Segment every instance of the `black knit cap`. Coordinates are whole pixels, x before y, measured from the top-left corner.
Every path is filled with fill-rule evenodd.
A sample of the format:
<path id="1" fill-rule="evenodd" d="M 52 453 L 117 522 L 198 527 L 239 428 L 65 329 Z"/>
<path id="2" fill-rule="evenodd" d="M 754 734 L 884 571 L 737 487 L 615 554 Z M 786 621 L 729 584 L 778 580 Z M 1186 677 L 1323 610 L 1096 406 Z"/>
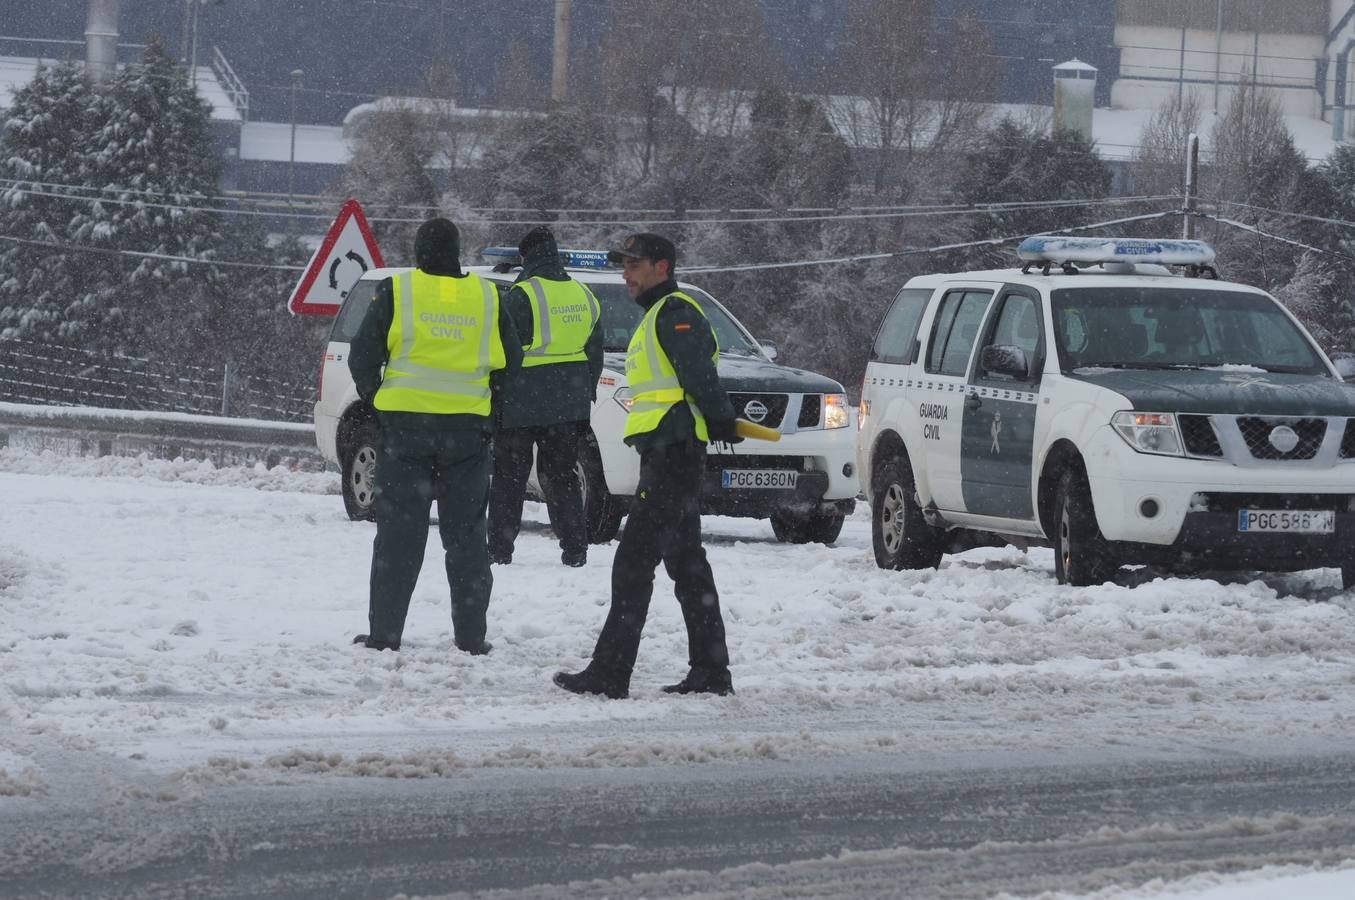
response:
<path id="1" fill-rule="evenodd" d="M 674 243 L 666 237 L 652 233 L 637 233 L 628 236 L 624 239 L 620 248 L 608 251 L 608 261 L 614 264 L 622 264 L 626 258 L 648 259 L 652 261 L 667 260 L 671 267 L 675 266 L 677 253 Z"/>
<path id="2" fill-rule="evenodd" d="M 518 253 L 525 259 L 535 256 L 553 257 L 558 255 L 558 246 L 552 231 L 547 226 L 538 225 L 524 235 L 518 245 Z"/>
<path id="3" fill-rule="evenodd" d="M 438 217 L 424 222 L 418 229 L 415 240 L 415 255 L 416 265 L 425 271 L 438 272 L 459 271 L 459 232 L 456 226 L 446 218 Z"/>

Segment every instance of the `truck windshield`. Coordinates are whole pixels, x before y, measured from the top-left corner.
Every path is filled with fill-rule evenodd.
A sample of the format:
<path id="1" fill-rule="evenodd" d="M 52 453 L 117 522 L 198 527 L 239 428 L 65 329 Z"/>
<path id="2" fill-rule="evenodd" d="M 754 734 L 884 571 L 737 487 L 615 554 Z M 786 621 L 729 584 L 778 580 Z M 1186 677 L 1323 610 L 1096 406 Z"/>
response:
<path id="1" fill-rule="evenodd" d="M 1316 349 L 1273 298 L 1249 292 L 1171 287 L 1087 287 L 1053 290 L 1051 297 L 1055 340 L 1063 372 L 1100 367 L 1146 369 L 1240 366 L 1275 372 L 1329 374 Z"/>
<path id="2" fill-rule="evenodd" d="M 626 351 L 631 336 L 643 317 L 643 311 L 630 296 L 625 285 L 592 283 L 589 287 L 598 299 L 601 307 L 605 349 L 609 351 Z M 703 291 L 693 288 L 683 290 L 701 305 L 714 330 L 722 353 L 758 357 L 762 355 L 727 311 Z"/>

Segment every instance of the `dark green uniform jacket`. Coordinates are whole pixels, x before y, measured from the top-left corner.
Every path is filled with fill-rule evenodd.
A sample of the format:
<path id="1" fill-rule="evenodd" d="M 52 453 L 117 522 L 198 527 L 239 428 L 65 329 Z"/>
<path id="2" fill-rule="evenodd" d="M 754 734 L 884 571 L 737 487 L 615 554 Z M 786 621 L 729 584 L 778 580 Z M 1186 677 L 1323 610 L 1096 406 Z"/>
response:
<path id="1" fill-rule="evenodd" d="M 350 345 L 349 366 L 356 388 L 361 398 L 371 405 L 381 384 L 382 370 L 389 358 L 388 335 L 394 316 L 393 281 L 387 277 L 378 286 L 370 307 Z M 417 432 L 430 432 L 452 428 L 490 432 L 493 427 L 493 415 L 487 417 L 470 414 L 439 414 L 383 411 L 379 414 L 382 422 L 402 430 Z M 522 363 L 522 342 L 515 331 L 512 318 L 508 314 L 504 303 L 500 303 L 499 325 L 507 363 L 506 369 L 490 374 L 495 408 L 501 403 L 502 383 L 504 378 Z M 459 264 L 439 259 L 422 270 L 430 274 L 462 277 Z"/>
<path id="2" fill-rule="evenodd" d="M 603 340 L 600 319 L 585 345 L 586 361 L 522 367 L 504 375 L 502 399 L 498 412 L 501 427 L 512 428 L 549 425 L 575 421 L 588 421 L 603 366 Z M 515 286 L 529 278 L 538 277 L 546 281 L 571 281 L 560 262 L 557 252 L 528 255 L 514 286 L 505 293 L 502 305 L 512 318 L 521 346 L 530 346 L 535 334 L 535 323 L 527 288 Z M 548 249 L 554 250 L 553 241 Z"/>
<path id="3" fill-rule="evenodd" d="M 675 280 L 671 279 L 636 296 L 635 300 L 646 312 L 656 303 L 662 300 L 665 304 L 656 317 L 657 340 L 669 358 L 684 390 L 693 400 L 708 422 L 735 419 L 735 411 L 719 380 L 712 356 L 717 346 L 710 323 L 688 303 L 678 298 L 663 299 L 679 289 Z M 647 449 L 687 441 L 695 441 L 695 421 L 687 403 L 677 403 L 669 410 L 654 431 L 631 436 L 625 441 L 642 453 Z"/>

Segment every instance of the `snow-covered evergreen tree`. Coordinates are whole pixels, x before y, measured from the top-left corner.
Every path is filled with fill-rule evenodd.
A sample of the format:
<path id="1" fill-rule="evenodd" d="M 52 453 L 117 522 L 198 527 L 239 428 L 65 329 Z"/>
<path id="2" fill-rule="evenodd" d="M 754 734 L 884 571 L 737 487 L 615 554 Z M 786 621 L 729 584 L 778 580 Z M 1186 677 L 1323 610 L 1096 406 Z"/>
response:
<path id="1" fill-rule="evenodd" d="M 0 131 L 0 234 L 9 239 L 0 241 L 0 337 L 49 340 L 72 337 L 67 312 L 81 291 L 83 266 L 88 260 L 47 245 L 65 244 L 71 235 L 69 222 L 78 205 L 67 196 L 87 193 L 69 188 L 83 183 L 94 94 L 81 69 L 72 62 L 39 68 L 33 80 L 16 92 Z"/>
<path id="2" fill-rule="evenodd" d="M 173 352 L 166 339 L 198 340 L 208 316 L 206 286 L 220 274 L 209 268 L 167 258 L 212 259 L 223 238 L 218 215 L 205 209 L 216 199 L 220 165 L 210 134 L 209 109 L 163 49 L 155 42 L 148 47 L 141 62 L 121 69 L 95 102 L 94 119 L 101 125 L 92 135 L 86 182 L 100 191 L 100 199 L 84 204 L 69 224 L 73 240 L 85 246 L 122 253 L 90 255 L 86 263 L 88 283 L 68 317 L 86 334 L 86 346 L 141 352 L 153 347 Z"/>

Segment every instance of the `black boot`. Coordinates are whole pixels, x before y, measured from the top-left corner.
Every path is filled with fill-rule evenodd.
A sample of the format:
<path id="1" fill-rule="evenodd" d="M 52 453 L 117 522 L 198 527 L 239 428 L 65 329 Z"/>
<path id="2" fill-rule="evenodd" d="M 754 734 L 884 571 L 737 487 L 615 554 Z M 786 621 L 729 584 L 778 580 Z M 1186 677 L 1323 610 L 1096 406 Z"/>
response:
<path id="1" fill-rule="evenodd" d="M 561 560 L 565 566 L 578 568 L 586 565 L 587 561 L 587 549 L 576 551 L 562 551 Z"/>
<path id="2" fill-rule="evenodd" d="M 603 695 L 610 699 L 624 699 L 628 697 L 628 680 L 598 672 L 589 667 L 577 673 L 557 672 L 553 677 L 553 682 L 558 686 L 575 694 L 592 694 Z"/>
<path id="3" fill-rule="evenodd" d="M 725 696 L 734 694 L 731 675 L 728 670 L 713 671 L 693 667 L 682 681 L 662 688 L 663 692 L 673 694 L 697 694 L 704 693 Z"/>
<path id="4" fill-rule="evenodd" d="M 355 645 L 362 645 L 369 649 L 398 651 L 400 647 L 400 642 L 389 642 L 375 639 L 366 634 L 357 634 L 351 642 Z"/>
<path id="5" fill-rule="evenodd" d="M 470 655 L 475 656 L 486 655 L 491 652 L 493 645 L 487 641 L 481 641 L 478 645 L 472 646 L 465 646 L 457 644 L 457 648 Z"/>

